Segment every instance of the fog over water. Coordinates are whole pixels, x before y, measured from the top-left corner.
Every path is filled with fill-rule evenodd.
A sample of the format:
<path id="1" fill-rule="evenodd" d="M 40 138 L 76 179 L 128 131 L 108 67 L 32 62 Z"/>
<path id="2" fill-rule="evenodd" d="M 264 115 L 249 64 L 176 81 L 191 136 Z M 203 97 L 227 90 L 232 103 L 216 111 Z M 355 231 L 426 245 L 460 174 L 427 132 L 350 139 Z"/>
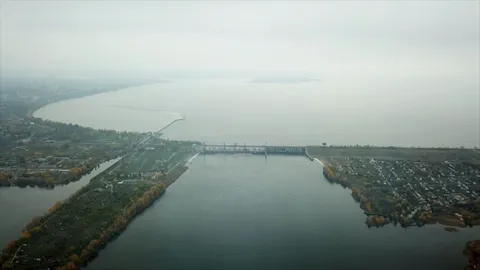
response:
<path id="1" fill-rule="evenodd" d="M 147 86 L 104 96 L 79 108 L 69 102 L 68 113 L 55 111 L 54 119 L 72 116 L 71 121 L 98 127 L 144 130 L 158 129 L 182 113 L 188 119 L 167 132 L 171 137 L 216 141 L 291 143 L 309 144 L 324 141 L 340 144 L 412 145 L 435 146 L 479 146 L 479 85 L 479 1 L 366 1 L 356 2 L 342 1 L 266 2 L 212 1 L 197 2 L 141 1 L 100 2 L 88 1 L 49 2 L 9 1 L 2 5 L 0 50 L 2 75 L 78 76 L 92 79 L 111 78 L 145 78 L 145 82 L 170 80 L 174 83 Z M 117 107 L 125 105 L 158 110 L 165 112 L 123 111 Z M 210 80 L 192 82 L 193 78 Z"/>
<path id="2" fill-rule="evenodd" d="M 197 79 L 168 83 L 163 83 L 129 88 L 124 90 L 56 103 L 45 107 L 35 113 L 36 117 L 100 128 L 142 131 L 157 131 L 176 119 L 185 117 L 184 121 L 177 122 L 164 131 L 166 137 L 176 139 L 188 139 L 211 143 L 233 143 L 309 145 L 325 142 L 333 144 L 354 144 L 420 146 L 478 146 L 478 128 L 479 118 L 474 98 L 466 98 L 467 102 L 463 103 L 451 94 L 451 103 L 434 98 L 428 90 L 423 90 L 420 83 L 402 82 L 395 85 L 387 83 L 370 88 L 360 82 L 355 85 L 363 91 L 351 92 L 346 82 L 325 80 L 299 83 L 252 83 L 245 79 Z M 379 90 L 384 87 L 397 87 L 405 89 L 389 95 Z M 444 82 L 437 82 L 445 88 L 449 85 Z"/>
<path id="3" fill-rule="evenodd" d="M 138 131 L 158 131 L 176 119 L 185 118 L 164 131 L 164 137 L 219 143 L 283 144 L 302 145 L 327 143 L 414 146 L 480 146 L 480 25 L 480 1 L 131 1 L 3 1 L 0 5 L 0 77 L 37 76 L 101 80 L 131 79 L 144 84 L 112 92 L 50 104 L 35 112 L 36 117 L 97 128 Z M 440 225 L 403 229 L 390 225 L 383 228 L 368 229 L 364 223 L 365 215 L 346 190 L 326 182 L 321 173 L 321 166 L 302 157 L 219 156 L 196 158 L 187 171 L 158 202 L 131 223 L 125 233 L 107 247 L 89 267 L 93 269 L 195 269 L 246 269 L 258 267 L 265 269 L 460 269 L 467 262 L 461 251 L 466 241 L 478 236 L 478 227 L 462 229 L 457 234 L 445 232 Z M 5 220 L 0 241 L 5 243 L 18 233 L 31 216 L 43 213 L 54 201 L 67 197 L 86 182 L 82 181 L 50 191 L 26 189 L 1 190 L 0 199 Z"/>

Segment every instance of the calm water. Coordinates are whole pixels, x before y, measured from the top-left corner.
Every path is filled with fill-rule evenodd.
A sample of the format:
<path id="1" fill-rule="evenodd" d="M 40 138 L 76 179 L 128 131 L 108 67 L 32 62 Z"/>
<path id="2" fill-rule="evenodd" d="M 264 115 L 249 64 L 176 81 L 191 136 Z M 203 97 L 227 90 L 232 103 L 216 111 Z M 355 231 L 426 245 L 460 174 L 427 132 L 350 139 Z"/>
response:
<path id="1" fill-rule="evenodd" d="M 321 166 L 302 157 L 282 157 L 238 156 L 218 156 L 196 157 L 190 168 L 176 183 L 171 186 L 163 197 L 129 226 L 122 236 L 108 246 L 88 268 L 93 269 L 241 269 L 447 269 L 461 269 L 466 261 L 461 252 L 466 240 L 478 235 L 479 230 L 462 230 L 457 233 L 447 233 L 439 226 L 404 229 L 392 226 L 376 229 L 368 229 L 364 224 L 364 215 L 350 196 L 350 192 L 337 185 L 332 185 L 323 178 Z"/>
<path id="2" fill-rule="evenodd" d="M 79 180 L 63 186 L 58 186 L 53 189 L 45 189 L 29 187 L 22 188 L 16 187 L 4 188 L 0 188 L 0 211 L 2 218 L 0 225 L 0 244 L 2 248 L 10 241 L 19 237 L 24 226 L 35 216 L 43 215 L 56 201 L 65 199 L 87 184 L 94 177 L 115 163 L 116 159 L 101 164 L 97 169 L 93 170 L 88 174 L 84 176 Z"/>
<path id="3" fill-rule="evenodd" d="M 458 82 L 454 84 L 446 78 L 424 82 L 403 80 L 398 81 L 369 83 L 353 78 L 356 90 L 352 89 L 352 80 L 334 79 L 324 81 L 293 84 L 249 83 L 245 80 L 210 80 L 204 79 L 147 85 L 53 104 L 36 111 L 35 116 L 63 122 L 70 122 L 91 127 L 141 131 L 157 131 L 175 119 L 185 116 L 187 120 L 178 122 L 165 131 L 167 137 L 178 139 L 190 139 L 216 143 L 292 144 L 299 145 L 328 143 L 335 144 L 348 144 L 446 146 L 480 146 L 479 125 L 480 121 L 478 85 Z M 432 89 L 442 89 L 441 93 L 433 94 Z"/>
<path id="4" fill-rule="evenodd" d="M 365 217 L 346 189 L 328 184 L 323 178 L 320 165 L 299 157 L 283 157 L 211 156 L 206 158 L 198 157 L 187 171 L 152 208 L 133 222 L 127 231 L 113 243 L 90 265 L 91 269 L 364 269 L 438 269 L 460 269 L 466 261 L 461 252 L 466 240 L 476 238 L 480 233 L 479 228 L 462 230 L 458 233 L 447 233 L 439 226 L 403 229 L 391 226 L 380 229 L 369 229 L 363 224 Z M 423 82 L 395 81 L 395 85 L 379 81 L 374 87 L 358 78 L 354 83 L 361 91 L 352 91 L 352 82 L 338 78 L 335 84 L 326 81 L 297 84 L 254 84 L 236 80 L 198 80 L 142 86 L 48 105 L 35 113 L 35 117 L 99 128 L 141 131 L 157 131 L 182 116 L 187 118 L 164 130 L 166 138 L 191 139 L 215 143 L 295 144 L 299 145 L 327 143 L 340 144 L 413 145 L 432 146 L 450 145 L 479 146 L 478 93 L 465 91 L 476 86 L 447 82 L 443 80 Z M 0 189 L 0 201 L 2 216 L 3 242 L 15 236 L 32 216 L 43 213 L 55 200 L 66 198 L 78 188 L 75 183 L 52 191 L 32 189 Z M 442 87 L 442 98 L 432 98 L 431 87 Z M 394 87 L 403 91 L 390 92 L 382 90 Z"/>

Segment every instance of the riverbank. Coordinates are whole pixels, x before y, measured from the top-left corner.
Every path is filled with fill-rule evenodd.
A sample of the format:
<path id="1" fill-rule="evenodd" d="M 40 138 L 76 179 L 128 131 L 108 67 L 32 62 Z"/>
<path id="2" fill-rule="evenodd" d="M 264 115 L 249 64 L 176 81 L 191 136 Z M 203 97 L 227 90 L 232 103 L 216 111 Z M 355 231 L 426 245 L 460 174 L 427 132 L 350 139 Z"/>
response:
<path id="1" fill-rule="evenodd" d="M 476 270 L 480 269 L 480 240 L 471 240 L 473 241 L 468 241 L 466 244 L 463 252 L 466 257 L 467 255 L 468 261 L 468 265 L 464 268 L 467 270 Z"/>
<path id="2" fill-rule="evenodd" d="M 403 148 L 399 149 L 367 147 L 334 147 L 330 148 L 315 148 L 316 157 L 323 165 L 323 173 L 330 182 L 339 184 L 352 191 L 352 195 L 367 215 L 384 216 L 386 222 L 391 221 L 399 223 L 404 227 L 415 225 L 420 226 L 427 224 L 437 223 L 448 226 L 463 227 L 480 225 L 480 204 L 477 193 L 480 191 L 475 183 L 480 172 L 478 165 L 480 156 L 476 149 L 411 149 Z M 367 219 L 367 225 L 378 225 L 378 222 L 372 222 L 373 218 Z M 442 156 L 441 162 L 437 155 Z"/>
<path id="3" fill-rule="evenodd" d="M 6 171 L 1 171 L 2 176 L 5 176 L 5 180 L 0 182 L 0 188 L 18 187 L 22 188 L 29 187 L 35 187 L 43 189 L 53 189 L 58 186 L 63 186 L 80 180 L 84 176 L 90 173 L 104 163 L 116 158 L 115 156 L 111 156 L 97 161 L 90 165 L 78 168 L 74 168 L 69 170 L 65 169 L 43 170 L 44 169 L 29 170 L 29 173 L 23 173 L 22 177 L 15 179 L 11 179 Z"/>
<path id="4" fill-rule="evenodd" d="M 0 189 L 0 204 L 2 207 L 2 221 L 0 224 L 0 251 L 12 240 L 16 239 L 21 233 L 26 224 L 35 216 L 42 216 L 48 209 L 52 205 L 57 201 L 62 201 L 67 199 L 80 189 L 88 184 L 90 180 L 102 173 L 114 164 L 116 160 L 112 160 L 101 164 L 98 168 L 85 175 L 79 180 L 66 185 L 59 185 L 52 189 L 47 189 L 35 187 L 13 187 Z"/>
<path id="5" fill-rule="evenodd" d="M 133 190 L 123 190 L 126 194 L 121 197 L 109 197 L 110 194 L 92 186 L 87 187 L 83 192 L 77 194 L 64 203 L 58 202 L 50 208 L 48 214 L 40 218 L 32 219 L 18 240 L 10 242 L 3 251 L 0 263 L 1 269 L 45 269 L 55 267 L 59 269 L 76 269 L 92 260 L 97 254 L 99 250 L 105 247 L 107 243 L 116 237 L 127 227 L 128 223 L 147 208 L 159 197 L 165 192 L 165 186 L 161 183 L 142 183 L 135 186 Z M 84 195 L 89 193 L 88 197 Z"/>
<path id="6" fill-rule="evenodd" d="M 391 224 L 375 230 L 369 229 L 363 224 L 364 214 L 352 200 L 349 191 L 321 179 L 322 168 L 315 162 L 309 162 L 305 157 L 271 155 L 266 160 L 262 155 L 216 155 L 198 156 L 179 180 L 169 187 L 164 196 L 141 216 L 129 225 L 128 229 L 105 249 L 87 268 L 92 270 L 121 269 L 155 269 L 159 267 L 167 269 L 195 269 L 199 267 L 206 269 L 224 268 L 237 270 L 248 269 L 339 269 L 380 270 L 391 264 L 391 269 L 432 269 L 444 270 L 459 269 L 467 262 L 461 252 L 467 239 L 474 238 L 479 228 L 463 229 L 454 234 L 446 232 L 438 225 L 407 229 L 397 228 Z M 371 255 L 376 253 L 377 263 L 371 264 Z M 437 254 L 436 260 L 426 260 L 430 254 Z M 348 239 L 353 240 L 351 245 L 344 245 Z"/>
<path id="7" fill-rule="evenodd" d="M 180 161 L 170 166 L 166 173 L 157 172 L 145 178 L 145 174 L 141 172 L 141 179 L 135 179 L 138 175 L 131 172 L 137 172 L 145 166 L 143 160 L 151 157 L 144 150 L 138 149 L 90 181 L 90 183 L 76 192 L 68 199 L 55 203 L 44 216 L 33 218 L 25 227 L 23 234 L 16 240 L 11 242 L 4 248 L 0 262 L 0 269 L 41 269 L 55 267 L 62 269 L 76 269 L 87 264 L 97 256 L 98 252 L 119 235 L 135 217 L 146 209 L 165 192 L 166 188 L 177 180 L 188 168 Z M 162 158 L 175 161 L 172 157 L 179 155 L 178 160 L 188 160 L 192 155 L 187 153 L 169 152 L 159 149 L 157 159 Z M 168 147 L 175 149 L 177 142 Z M 126 176 L 129 180 L 120 180 Z"/>
<path id="8" fill-rule="evenodd" d="M 147 134 L 92 129 L 70 124 L 60 123 L 33 117 L 35 108 L 43 106 L 47 103 L 37 102 L 35 106 L 24 104 L 12 112 L 10 121 L 12 128 L 8 130 L 18 130 L 18 134 L 25 134 L 26 138 L 20 141 L 12 140 L 7 148 L 15 150 L 11 155 L 18 158 L 17 153 L 32 153 L 32 156 L 22 156 L 20 167 L 7 156 L 3 157 L 9 166 L 5 173 L 8 183 L 18 183 L 17 171 L 25 175 L 25 167 L 32 176 L 40 162 L 49 162 L 38 181 L 31 181 L 26 184 L 45 183 L 49 186 L 59 183 L 66 183 L 65 177 L 55 177 L 56 166 L 71 166 L 66 161 L 77 162 L 78 166 L 71 169 L 58 169 L 59 172 L 72 173 L 77 179 L 93 170 L 101 158 L 110 159 L 111 155 L 124 157 L 108 169 L 102 172 L 68 198 L 56 202 L 48 210 L 45 215 L 33 217 L 17 240 L 11 241 L 4 249 L 0 258 L 0 269 L 40 269 L 54 267 L 62 269 L 74 269 L 91 261 L 99 250 L 123 231 L 131 220 L 149 206 L 165 192 L 167 186 L 171 184 L 186 171 L 185 161 L 192 156 L 191 142 L 166 141 L 156 136 L 159 132 Z M 31 118 L 26 120 L 15 112 L 22 114 L 22 106 L 29 108 L 28 114 Z M 31 133 L 44 135 L 33 140 L 28 137 Z M 162 130 L 183 119 L 183 117 L 162 128 Z M 92 152 L 91 149 L 103 149 L 102 153 Z M 83 153 L 91 153 L 83 159 Z M 14 147 L 20 142 L 21 146 Z"/>

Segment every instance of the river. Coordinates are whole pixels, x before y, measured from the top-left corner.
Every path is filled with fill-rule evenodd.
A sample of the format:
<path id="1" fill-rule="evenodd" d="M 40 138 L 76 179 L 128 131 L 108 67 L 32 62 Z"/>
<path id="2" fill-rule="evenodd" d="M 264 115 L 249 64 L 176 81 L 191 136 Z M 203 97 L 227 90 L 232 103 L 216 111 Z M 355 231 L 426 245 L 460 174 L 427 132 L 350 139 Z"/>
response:
<path id="1" fill-rule="evenodd" d="M 164 196 L 131 224 L 124 234 L 108 246 L 88 268 L 93 269 L 302 269 L 419 269 L 460 269 L 466 261 L 461 252 L 466 240 L 474 238 L 479 234 L 478 228 L 464 229 L 457 233 L 446 233 L 440 225 L 406 229 L 390 226 L 379 229 L 369 229 L 365 226 L 363 213 L 351 197 L 349 191 L 325 181 L 321 173 L 321 165 L 301 157 L 228 156 L 198 156 L 184 175 L 170 187 Z M 304 145 L 321 143 L 350 144 L 449 146 L 478 146 L 478 115 L 471 103 L 460 103 L 458 98 L 444 104 L 424 93 L 420 84 L 395 96 L 379 91 L 385 87 L 380 81 L 375 88 L 367 88 L 358 80 L 357 85 L 363 92 L 348 92 L 345 85 L 333 85 L 323 81 L 292 84 L 249 83 L 245 81 L 219 80 L 188 80 L 183 82 L 165 83 L 135 87 L 88 97 L 63 101 L 48 105 L 35 112 L 35 117 L 99 128 L 140 131 L 156 131 L 185 116 L 163 132 L 167 138 L 200 140 L 209 143 L 239 143 Z M 68 197 L 76 188 L 74 183 L 56 190 L 18 189 L 0 190 L 3 229 L 14 236 L 31 217 L 42 213 L 57 200 Z M 410 94 L 416 90 L 421 94 L 413 100 Z M 410 82 L 396 82 L 401 86 Z"/>
<path id="2" fill-rule="evenodd" d="M 362 269 L 430 269 L 443 270 L 461 269 L 467 260 L 461 253 L 466 241 L 479 233 L 478 229 L 462 229 L 456 233 L 445 232 L 441 226 L 414 227 L 405 229 L 391 225 L 381 228 L 366 228 L 364 214 L 350 195 L 350 191 L 329 183 L 323 176 L 321 165 L 304 157 L 254 156 L 217 156 L 196 157 L 187 172 L 168 189 L 164 196 L 142 215 L 132 222 L 124 233 L 112 243 L 89 265 L 88 269 L 167 269 L 171 270 L 190 269 Z"/>
<path id="3" fill-rule="evenodd" d="M 0 188 L 0 211 L 2 218 L 0 225 L 0 245 L 4 246 L 10 241 L 19 237 L 24 226 L 35 216 L 43 215 L 57 201 L 66 199 L 82 187 L 88 184 L 91 179 L 115 163 L 119 159 L 114 159 L 100 164 L 98 168 L 83 176 L 78 181 L 72 182 L 66 185 L 59 185 L 52 189 L 39 188 L 35 187 L 28 187 L 22 188 L 18 187 Z"/>

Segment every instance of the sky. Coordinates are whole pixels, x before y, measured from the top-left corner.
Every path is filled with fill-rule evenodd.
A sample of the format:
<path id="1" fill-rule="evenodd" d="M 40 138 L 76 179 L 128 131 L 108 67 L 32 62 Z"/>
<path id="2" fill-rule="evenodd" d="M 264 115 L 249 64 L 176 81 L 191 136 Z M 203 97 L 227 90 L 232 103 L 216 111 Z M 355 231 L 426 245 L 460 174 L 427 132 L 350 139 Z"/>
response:
<path id="1" fill-rule="evenodd" d="M 8 1 L 2 3 L 0 17 L 0 54 L 2 71 L 6 73 L 11 70 L 58 70 L 68 72 L 95 71 L 131 71 L 152 72 L 160 70 L 231 71 L 269 71 L 300 74 L 314 74 L 319 77 L 352 75 L 364 78 L 377 77 L 419 76 L 430 79 L 442 76 L 456 76 L 461 79 L 475 80 L 479 70 L 479 1 L 308 1 L 302 2 L 284 1 L 59 1 Z"/>

